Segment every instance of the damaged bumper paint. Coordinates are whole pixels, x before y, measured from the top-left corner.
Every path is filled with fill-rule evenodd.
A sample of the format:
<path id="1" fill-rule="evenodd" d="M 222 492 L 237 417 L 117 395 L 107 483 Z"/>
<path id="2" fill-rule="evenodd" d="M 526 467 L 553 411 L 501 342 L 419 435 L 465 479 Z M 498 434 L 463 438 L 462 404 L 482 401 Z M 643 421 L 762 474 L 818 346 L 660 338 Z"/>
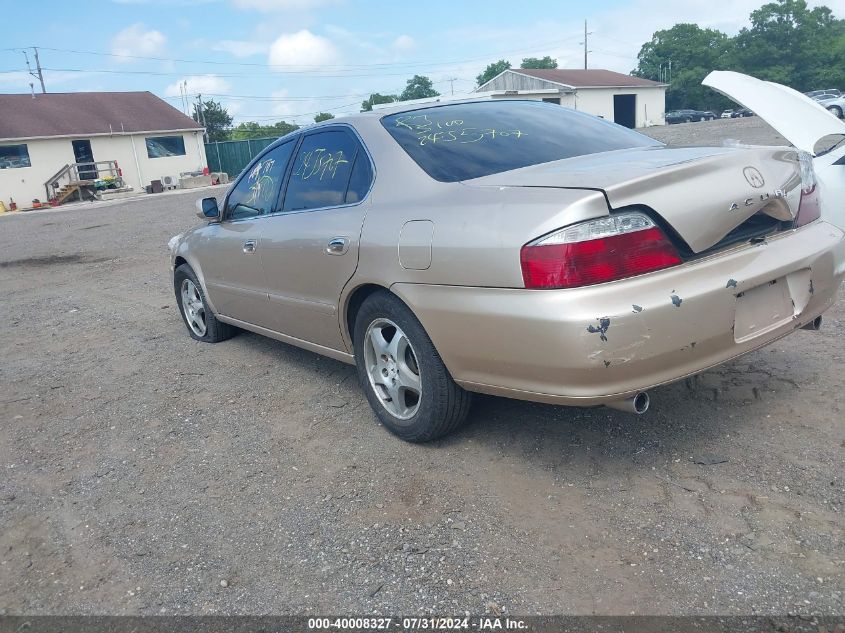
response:
<path id="1" fill-rule="evenodd" d="M 391 289 L 413 308 L 456 381 L 471 391 L 573 406 L 603 404 L 696 373 L 767 344 L 810 322 L 832 305 L 844 275 L 845 247 L 842 230 L 821 221 L 753 245 L 743 245 L 669 269 L 617 282 L 569 290 L 539 290 L 480 288 L 417 284 L 395 284 Z"/>

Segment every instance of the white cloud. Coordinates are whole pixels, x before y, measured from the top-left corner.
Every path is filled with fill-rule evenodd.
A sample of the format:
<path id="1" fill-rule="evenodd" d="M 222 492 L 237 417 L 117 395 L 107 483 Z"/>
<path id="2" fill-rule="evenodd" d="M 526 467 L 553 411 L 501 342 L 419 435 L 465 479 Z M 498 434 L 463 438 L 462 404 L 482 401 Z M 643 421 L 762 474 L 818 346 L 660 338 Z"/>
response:
<path id="1" fill-rule="evenodd" d="M 12 71 L 0 73 L 0 85 L 7 85 L 19 89 L 19 92 L 23 93 L 28 91 L 28 83 L 37 81 L 25 72 Z"/>
<path id="2" fill-rule="evenodd" d="M 262 42 L 243 40 L 224 40 L 214 44 L 213 49 L 219 51 L 226 52 L 238 58 L 244 58 L 264 53 L 268 51 L 268 45 Z"/>
<path id="3" fill-rule="evenodd" d="M 394 40 L 392 45 L 394 49 L 400 52 L 406 52 L 411 50 L 416 47 L 416 43 L 414 39 L 410 35 L 404 34 L 399 36 Z"/>
<path id="4" fill-rule="evenodd" d="M 84 82 L 99 76 L 95 73 L 79 72 L 45 71 L 44 76 L 47 89 L 49 90 L 59 84 L 73 84 L 64 91 L 71 92 L 79 92 L 101 90 L 106 88 L 94 87 Z M 36 94 L 40 93 L 41 89 L 37 79 L 22 71 L 12 71 L 10 72 L 0 72 L 0 86 L 8 87 L 8 91 L 16 93 L 30 93 L 29 83 L 33 83 Z"/>
<path id="5" fill-rule="evenodd" d="M 309 10 L 329 4 L 333 4 L 336 0 L 233 0 L 233 5 L 237 8 L 243 10 L 256 10 L 262 12 L 284 11 L 297 10 Z"/>
<path id="6" fill-rule="evenodd" d="M 183 77 L 178 82 L 168 85 L 165 90 L 165 96 L 180 96 L 180 85 L 183 81 L 187 81 L 187 90 L 188 94 L 227 94 L 231 89 L 231 85 L 224 79 L 211 74 L 205 75 Z"/>
<path id="7" fill-rule="evenodd" d="M 296 33 L 280 35 L 271 45 L 268 60 L 268 64 L 276 66 L 316 66 L 333 64 L 338 60 L 339 56 L 334 44 L 328 39 L 314 34 L 307 30 L 302 30 Z"/>
<path id="8" fill-rule="evenodd" d="M 111 49 L 112 54 L 126 57 L 137 56 L 154 56 L 162 54 L 165 48 L 166 38 L 162 33 L 156 30 L 146 30 L 144 24 L 136 23 L 118 32 L 112 40 Z"/>

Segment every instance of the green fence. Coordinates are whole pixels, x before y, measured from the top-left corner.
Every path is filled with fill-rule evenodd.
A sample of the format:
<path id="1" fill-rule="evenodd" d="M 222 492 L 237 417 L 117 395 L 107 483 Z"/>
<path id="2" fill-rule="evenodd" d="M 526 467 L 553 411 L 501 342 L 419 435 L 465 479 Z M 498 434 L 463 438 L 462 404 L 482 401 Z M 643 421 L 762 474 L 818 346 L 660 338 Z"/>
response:
<path id="1" fill-rule="evenodd" d="M 215 172 L 224 172 L 228 174 L 230 179 L 234 179 L 249 163 L 259 152 L 275 141 L 278 137 L 234 141 L 214 142 L 205 144 L 207 160 L 210 171 Z"/>

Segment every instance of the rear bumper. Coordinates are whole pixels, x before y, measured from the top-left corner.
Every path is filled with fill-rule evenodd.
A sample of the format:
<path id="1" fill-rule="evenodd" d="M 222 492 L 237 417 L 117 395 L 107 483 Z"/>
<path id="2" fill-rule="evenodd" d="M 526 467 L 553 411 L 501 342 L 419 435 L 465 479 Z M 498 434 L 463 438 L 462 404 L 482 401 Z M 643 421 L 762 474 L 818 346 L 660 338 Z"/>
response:
<path id="1" fill-rule="evenodd" d="M 823 221 L 755 245 L 745 245 L 670 269 L 622 281 L 571 290 L 542 291 L 407 284 L 395 284 L 391 289 L 412 307 L 456 381 L 468 390 L 542 402 L 576 405 L 601 404 L 696 373 L 767 344 L 790 333 L 814 319 L 832 305 L 845 272 L 845 243 L 842 231 Z"/>

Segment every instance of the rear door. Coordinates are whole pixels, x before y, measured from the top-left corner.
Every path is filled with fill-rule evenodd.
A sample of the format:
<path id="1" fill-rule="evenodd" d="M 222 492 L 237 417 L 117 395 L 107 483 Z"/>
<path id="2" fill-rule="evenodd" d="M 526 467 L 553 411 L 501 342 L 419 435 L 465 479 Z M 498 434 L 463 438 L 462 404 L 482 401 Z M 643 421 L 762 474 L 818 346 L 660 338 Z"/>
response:
<path id="1" fill-rule="evenodd" d="M 335 349 L 344 349 L 339 324 L 339 299 L 342 289 L 357 267 L 360 235 L 368 204 L 367 196 L 373 180 L 373 165 L 361 142 L 349 126 L 319 127 L 304 135 L 296 154 L 284 192 L 280 213 L 268 219 L 262 229 L 261 258 L 268 286 L 269 298 L 275 320 L 275 329 L 283 334 Z"/>
<path id="2" fill-rule="evenodd" d="M 226 316 L 273 330 L 275 323 L 270 306 L 266 279 L 260 260 L 263 244 L 260 233 L 273 213 L 277 211 L 280 188 L 296 143 L 294 139 L 266 152 L 243 174 L 226 199 L 222 221 L 204 228 L 196 233 L 191 248 L 196 251 L 204 274 L 207 291 L 216 310 Z"/>

